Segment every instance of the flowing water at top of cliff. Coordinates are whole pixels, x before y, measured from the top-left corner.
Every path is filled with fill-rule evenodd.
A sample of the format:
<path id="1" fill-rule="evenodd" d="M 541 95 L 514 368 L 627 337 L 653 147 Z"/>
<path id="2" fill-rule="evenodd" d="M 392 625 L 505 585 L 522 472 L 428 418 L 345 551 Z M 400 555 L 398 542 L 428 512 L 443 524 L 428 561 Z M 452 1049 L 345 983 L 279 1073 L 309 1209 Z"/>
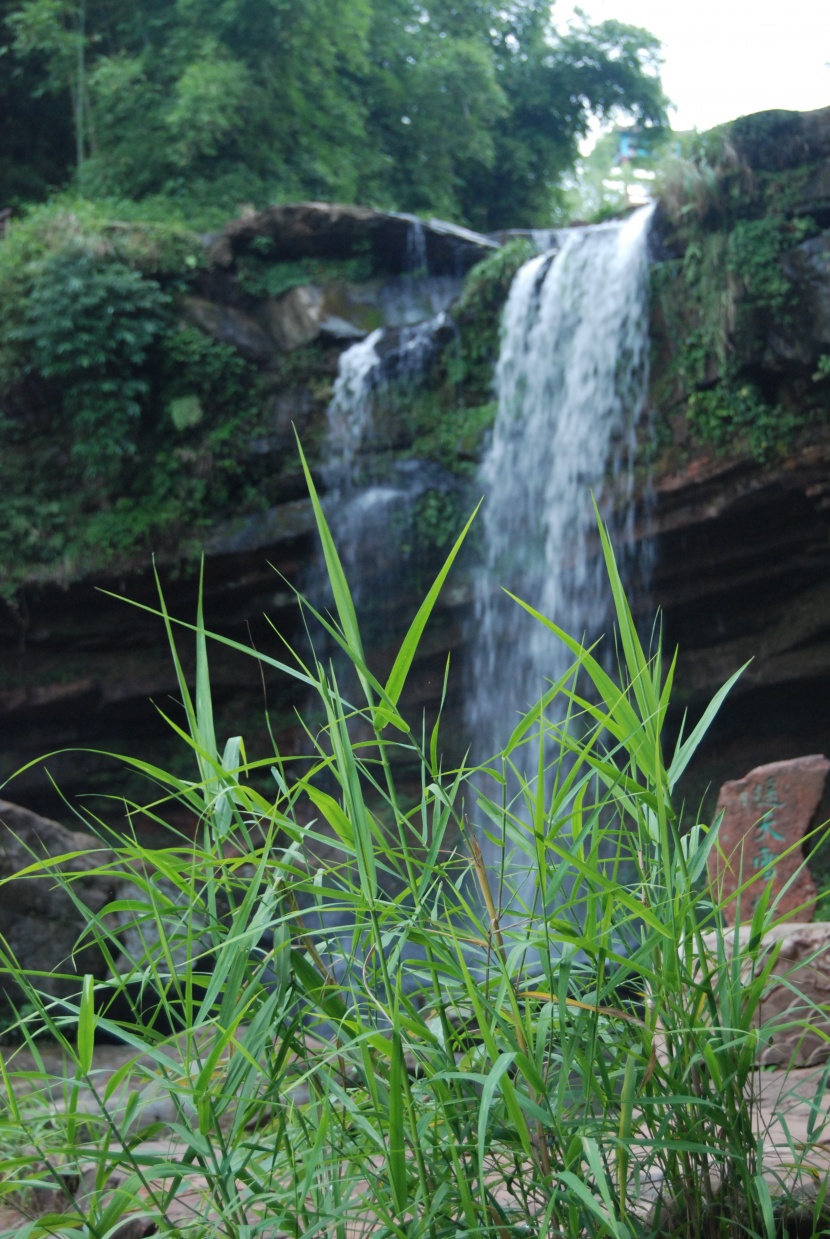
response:
<path id="1" fill-rule="evenodd" d="M 483 514 L 483 562 L 474 582 L 474 613 L 465 710 L 476 758 L 485 758 L 505 744 L 519 717 L 571 663 L 570 654 L 554 636 L 503 594 L 505 587 L 576 637 L 594 639 L 609 627 L 609 596 L 597 536 L 592 494 L 610 527 L 618 553 L 624 561 L 633 536 L 633 473 L 637 428 L 645 407 L 648 368 L 647 239 L 651 207 L 624 221 L 558 232 L 554 249 L 529 261 L 515 278 L 504 313 L 502 342 L 496 377 L 498 409 L 492 440 L 479 475 L 486 498 Z M 642 555 L 637 569 L 641 575 L 647 566 Z M 638 556 L 628 554 L 630 574 Z"/>

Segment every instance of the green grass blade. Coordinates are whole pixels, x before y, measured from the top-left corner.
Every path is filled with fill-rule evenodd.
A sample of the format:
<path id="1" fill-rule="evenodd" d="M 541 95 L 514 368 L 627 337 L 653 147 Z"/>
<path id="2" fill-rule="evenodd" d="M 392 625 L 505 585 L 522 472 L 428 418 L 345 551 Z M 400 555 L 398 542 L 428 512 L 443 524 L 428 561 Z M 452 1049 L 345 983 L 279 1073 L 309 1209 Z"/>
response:
<path id="1" fill-rule="evenodd" d="M 218 759 L 218 752 L 214 722 L 203 606 L 204 564 L 203 559 L 200 571 L 196 627 L 196 681 L 195 692 L 197 733 L 194 737 L 212 761 Z M 208 778 L 210 773 L 202 769 L 203 780 Z"/>
<path id="2" fill-rule="evenodd" d="M 684 742 L 678 746 L 667 772 L 669 789 L 671 792 L 684 771 L 730 690 L 749 665 L 748 661 L 740 667 L 715 694 L 698 723 Z"/>
<path id="3" fill-rule="evenodd" d="M 77 1048 L 79 1068 L 83 1075 L 89 1075 L 92 1068 L 95 1036 L 94 985 L 94 977 L 90 974 L 85 974 L 83 981 L 82 993 L 78 1019 L 77 1034 Z"/>
<path id="4" fill-rule="evenodd" d="M 659 711 L 659 683 L 655 686 L 652 681 L 648 660 L 641 644 L 622 582 L 611 542 L 594 499 L 594 507 L 606 568 L 616 612 L 618 630 L 623 649 L 628 676 L 644 722 L 656 718 Z"/>
<path id="5" fill-rule="evenodd" d="M 404 1111 L 405 1097 L 404 1064 L 401 1033 L 400 1015 L 396 1005 L 393 1015 L 389 1092 L 389 1141 L 388 1162 L 390 1179 L 396 1211 L 402 1219 L 408 1207 L 408 1198 L 404 1130 Z"/>
<path id="6" fill-rule="evenodd" d="M 516 1060 L 517 1051 L 501 1054 L 496 1060 L 484 1081 L 479 1108 L 477 1149 L 481 1182 L 485 1181 L 486 1176 L 485 1159 L 490 1128 L 489 1119 L 491 1109 L 497 1093 L 500 1089 L 503 1078 Z"/>
<path id="7" fill-rule="evenodd" d="M 312 476 L 295 428 L 295 436 L 302 466 L 311 500 L 336 609 L 344 638 L 361 663 L 366 663 L 353 599 L 343 567 L 321 505 Z M 369 684 L 358 672 L 368 704 L 372 705 L 372 695 Z"/>
<path id="8" fill-rule="evenodd" d="M 389 699 L 396 705 L 398 701 L 420 641 L 422 634 L 451 568 L 466 538 L 468 532 L 479 510 L 482 501 L 479 501 L 453 546 L 434 582 L 417 612 L 403 640 L 386 683 L 385 690 Z"/>

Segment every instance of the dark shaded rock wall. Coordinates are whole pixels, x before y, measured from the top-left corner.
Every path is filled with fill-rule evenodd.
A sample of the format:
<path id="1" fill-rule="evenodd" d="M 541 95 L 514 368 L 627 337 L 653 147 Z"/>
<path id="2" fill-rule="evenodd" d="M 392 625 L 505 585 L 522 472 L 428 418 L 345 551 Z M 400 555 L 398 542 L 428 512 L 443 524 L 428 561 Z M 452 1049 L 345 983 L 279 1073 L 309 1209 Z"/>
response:
<path id="1" fill-rule="evenodd" d="M 652 601 L 663 609 L 666 643 L 679 646 L 678 705 L 694 715 L 736 668 L 748 662 L 692 772 L 689 800 L 704 796 L 711 811 L 719 783 L 762 763 L 830 749 L 830 260 L 830 108 L 812 113 L 769 113 L 740 119 L 722 135 L 721 164 L 714 191 L 684 212 L 660 206 L 655 229 L 652 389 L 656 434 L 653 529 L 658 544 Z M 705 268 L 707 249 L 722 265 Z"/>

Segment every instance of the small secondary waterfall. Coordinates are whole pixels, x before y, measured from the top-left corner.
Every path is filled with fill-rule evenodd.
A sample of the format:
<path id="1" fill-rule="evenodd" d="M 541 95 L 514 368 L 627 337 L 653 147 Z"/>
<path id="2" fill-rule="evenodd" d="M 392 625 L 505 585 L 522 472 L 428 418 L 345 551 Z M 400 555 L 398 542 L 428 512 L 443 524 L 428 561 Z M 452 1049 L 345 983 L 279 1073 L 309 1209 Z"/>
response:
<path id="1" fill-rule="evenodd" d="M 389 396 L 390 384 L 407 381 L 416 383 L 434 356 L 440 333 L 448 321 L 446 313 L 442 310 L 426 320 L 393 328 L 379 328 L 341 354 L 331 402 L 328 408 L 327 468 L 330 472 L 330 482 L 336 489 L 347 489 L 354 480 L 351 475 L 354 461 L 371 429 L 374 407 L 379 398 Z"/>
<path id="2" fill-rule="evenodd" d="M 558 232 L 556 249 L 529 261 L 516 276 L 504 313 L 502 347 L 496 375 L 498 409 L 492 442 L 480 471 L 487 502 L 483 514 L 484 563 L 475 580 L 474 630 L 465 711 L 475 755 L 486 758 L 506 742 L 519 716 L 571 663 L 567 649 L 500 591 L 503 585 L 573 635 L 595 637 L 604 631 L 610 608 L 604 568 L 598 553 L 592 491 L 605 519 L 611 518 L 617 549 L 630 542 L 633 531 L 632 492 L 636 428 L 645 404 L 648 361 L 647 310 L 647 232 L 652 209 L 648 206 L 623 222 Z"/>
<path id="3" fill-rule="evenodd" d="M 426 236 L 422 223 L 412 216 L 407 236 L 405 271 L 373 291 L 373 308 L 381 314 L 384 324 L 341 353 L 332 396 L 327 411 L 328 432 L 323 467 L 328 493 L 326 500 L 330 520 L 337 526 L 338 549 L 358 601 L 361 594 L 369 596 L 381 577 L 400 564 L 403 548 L 414 543 L 414 531 L 410 528 L 419 499 L 426 491 L 444 489 L 448 483 L 437 466 L 411 460 L 398 460 L 390 471 L 384 460 L 384 444 L 375 440 L 374 410 L 393 407 L 398 389 L 416 386 L 453 329 L 446 311 L 460 293 L 462 279 L 451 275 L 434 275 L 429 272 Z M 314 597 L 327 592 L 322 563 L 317 563 L 306 588 Z"/>

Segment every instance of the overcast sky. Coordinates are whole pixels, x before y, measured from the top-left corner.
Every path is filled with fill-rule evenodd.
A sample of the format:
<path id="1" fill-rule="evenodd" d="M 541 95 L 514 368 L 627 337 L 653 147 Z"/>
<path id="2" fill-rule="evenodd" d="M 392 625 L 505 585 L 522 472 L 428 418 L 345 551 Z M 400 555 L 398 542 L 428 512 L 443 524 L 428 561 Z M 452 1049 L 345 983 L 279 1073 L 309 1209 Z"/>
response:
<path id="1" fill-rule="evenodd" d="M 807 110 L 830 105 L 830 0 L 588 0 L 575 4 L 570 0 L 557 0 L 553 18 L 561 25 L 579 6 L 593 22 L 613 18 L 646 28 L 662 40 L 665 63 L 662 77 L 665 91 L 676 107 L 670 116 L 674 129 L 705 129 L 741 115 L 772 108 Z"/>

